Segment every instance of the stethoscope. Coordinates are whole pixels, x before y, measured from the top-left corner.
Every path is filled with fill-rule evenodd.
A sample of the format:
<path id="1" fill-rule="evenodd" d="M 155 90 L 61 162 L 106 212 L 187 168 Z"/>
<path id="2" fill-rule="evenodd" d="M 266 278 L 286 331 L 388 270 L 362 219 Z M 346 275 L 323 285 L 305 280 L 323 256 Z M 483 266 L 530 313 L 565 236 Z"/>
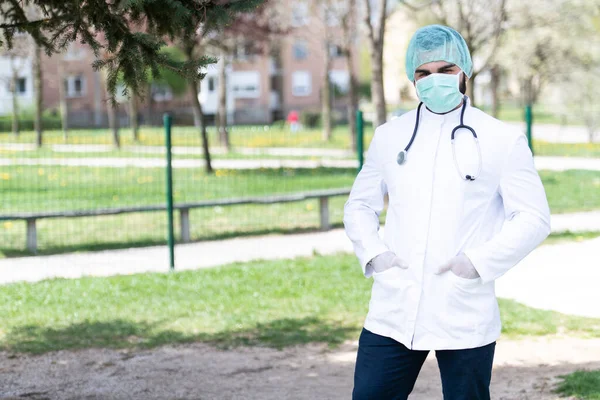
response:
<path id="1" fill-rule="evenodd" d="M 451 133 L 451 141 L 453 156 L 455 167 L 461 179 L 468 181 L 473 181 L 480 175 L 482 168 L 482 158 L 481 151 L 477 135 L 473 128 L 464 124 L 464 115 L 467 103 L 467 96 L 464 96 L 460 117 L 460 124 L 453 129 Z M 460 129 L 465 129 L 469 131 L 474 138 L 477 148 L 479 165 L 477 173 L 474 175 L 464 175 L 462 174 L 457 160 L 455 148 L 455 134 Z M 400 152 L 397 157 L 397 163 L 400 165 L 404 164 L 407 158 L 407 153 L 413 143 L 417 133 L 419 125 L 421 108 L 423 104 L 421 101 L 417 109 L 415 127 L 411 139 L 405 149 Z"/>

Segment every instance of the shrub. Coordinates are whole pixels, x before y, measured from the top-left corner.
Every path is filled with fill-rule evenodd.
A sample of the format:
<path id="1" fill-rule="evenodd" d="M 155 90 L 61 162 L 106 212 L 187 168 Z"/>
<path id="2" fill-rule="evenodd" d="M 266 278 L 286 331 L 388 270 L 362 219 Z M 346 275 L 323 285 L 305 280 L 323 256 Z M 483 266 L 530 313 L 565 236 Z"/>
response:
<path id="1" fill-rule="evenodd" d="M 315 128 L 321 125 L 321 115 L 319 112 L 311 111 L 304 111 L 301 113 L 300 120 L 301 124 L 306 128 Z"/>

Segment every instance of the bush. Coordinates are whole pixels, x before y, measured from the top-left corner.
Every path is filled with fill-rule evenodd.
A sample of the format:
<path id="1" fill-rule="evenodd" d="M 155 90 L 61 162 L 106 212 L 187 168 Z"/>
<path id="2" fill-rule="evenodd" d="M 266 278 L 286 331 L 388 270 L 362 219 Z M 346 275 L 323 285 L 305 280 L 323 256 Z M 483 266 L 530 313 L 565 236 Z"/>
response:
<path id="1" fill-rule="evenodd" d="M 305 111 L 301 113 L 300 120 L 301 124 L 306 128 L 315 128 L 321 125 L 321 115 L 319 112 L 311 111 Z"/>
<path id="2" fill-rule="evenodd" d="M 273 121 L 270 127 L 273 129 L 277 129 L 282 130 L 286 127 L 286 121 L 281 119 Z"/>
<path id="3" fill-rule="evenodd" d="M 44 115 L 42 118 L 42 126 L 44 130 L 50 130 L 61 129 L 61 121 L 59 116 Z M 30 131 L 34 130 L 34 117 L 29 115 L 19 117 L 19 131 Z M 11 114 L 6 116 L 0 116 L 0 132 L 12 132 L 12 118 Z"/>

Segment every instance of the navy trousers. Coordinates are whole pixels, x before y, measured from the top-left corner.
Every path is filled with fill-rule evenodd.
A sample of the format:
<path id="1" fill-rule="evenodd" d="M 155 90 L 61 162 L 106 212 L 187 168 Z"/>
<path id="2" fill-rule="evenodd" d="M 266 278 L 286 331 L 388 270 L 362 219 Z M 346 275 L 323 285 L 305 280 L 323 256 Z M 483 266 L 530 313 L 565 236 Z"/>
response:
<path id="1" fill-rule="evenodd" d="M 411 350 L 393 339 L 375 334 L 363 328 L 360 337 L 354 379 L 353 400 L 406 400 L 413 389 L 417 377 L 429 351 L 419 351 Z M 491 379 L 495 342 L 483 347 L 463 350 L 440 350 L 435 352 L 441 376 L 444 400 L 490 400 L 489 388 Z"/>

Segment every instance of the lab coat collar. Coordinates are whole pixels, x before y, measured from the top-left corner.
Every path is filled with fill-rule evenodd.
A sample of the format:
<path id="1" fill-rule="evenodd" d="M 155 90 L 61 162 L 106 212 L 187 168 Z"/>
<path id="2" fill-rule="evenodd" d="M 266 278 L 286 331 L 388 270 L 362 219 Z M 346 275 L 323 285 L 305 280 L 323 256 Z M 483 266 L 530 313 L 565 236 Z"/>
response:
<path id="1" fill-rule="evenodd" d="M 425 121 L 446 122 L 455 121 L 459 120 L 462 107 L 462 103 L 461 106 L 454 110 L 445 114 L 438 114 L 434 113 L 428 109 L 424 105 L 422 108 L 422 116 L 421 118 Z M 469 108 L 471 107 L 471 103 L 469 97 L 465 95 L 467 103 L 465 113 L 467 113 Z"/>

